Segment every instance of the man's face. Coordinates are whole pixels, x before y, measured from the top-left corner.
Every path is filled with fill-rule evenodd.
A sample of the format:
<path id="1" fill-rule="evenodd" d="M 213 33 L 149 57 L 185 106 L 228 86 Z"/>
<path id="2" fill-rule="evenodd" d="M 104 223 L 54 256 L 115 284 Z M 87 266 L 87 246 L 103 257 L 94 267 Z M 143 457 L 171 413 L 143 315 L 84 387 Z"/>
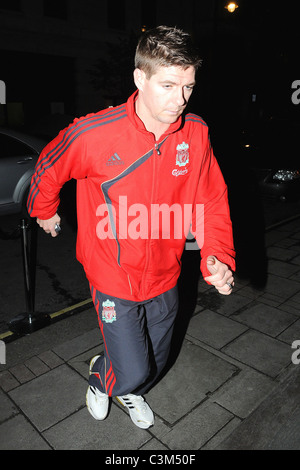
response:
<path id="1" fill-rule="evenodd" d="M 135 82 L 140 91 L 139 96 L 138 110 L 137 111 L 141 119 L 149 126 L 149 122 L 156 126 L 160 123 L 169 125 L 175 122 L 184 110 L 192 93 L 195 82 L 195 69 L 191 66 L 185 70 L 178 66 L 172 66 L 168 67 L 159 67 L 156 72 L 148 80 L 143 70 L 135 69 Z"/>

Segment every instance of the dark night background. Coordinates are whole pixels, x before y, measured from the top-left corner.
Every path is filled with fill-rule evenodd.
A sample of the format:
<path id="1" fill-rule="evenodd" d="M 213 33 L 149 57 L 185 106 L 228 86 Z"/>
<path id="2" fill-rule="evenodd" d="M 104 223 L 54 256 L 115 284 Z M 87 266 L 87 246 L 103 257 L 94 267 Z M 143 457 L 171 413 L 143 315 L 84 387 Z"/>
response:
<path id="1" fill-rule="evenodd" d="M 221 0 L 165 0 L 161 1 L 119 0 L 112 2 L 105 0 L 0 0 L 0 15 L 1 19 L 0 42 L 1 66 L 0 79 L 5 81 L 7 90 L 7 109 L 2 109 L 1 124 L 33 126 L 52 114 L 65 114 L 69 116 L 77 116 L 96 111 L 110 104 L 118 104 L 124 101 L 133 89 L 132 78 L 134 48 L 143 28 L 148 28 L 161 24 L 175 25 L 191 32 L 203 58 L 203 66 L 198 75 L 198 87 L 193 96 L 192 110 L 202 115 L 211 126 L 226 121 L 238 122 L 272 117 L 299 120 L 299 109 L 291 102 L 292 82 L 298 78 L 299 54 L 299 2 L 295 0 L 282 4 L 269 0 L 239 0 L 237 10 L 231 14 L 224 8 L 228 2 Z"/>
<path id="2" fill-rule="evenodd" d="M 240 150 L 246 138 L 262 139 L 268 151 L 263 153 L 266 159 L 290 159 L 291 164 L 299 162 L 299 140 L 290 140 L 288 131 L 300 128 L 300 104 L 292 103 L 292 83 L 299 79 L 299 23 L 300 1 L 290 0 L 284 4 L 268 0 L 237 0 L 238 8 L 232 14 L 225 7 L 229 2 L 222 0 L 81 0 L 0 0 L 0 55 L 1 59 L 0 78 L 6 85 L 6 105 L 0 105 L 0 125 L 19 128 L 50 140 L 75 117 L 97 111 L 109 105 L 117 105 L 125 101 L 134 88 L 132 76 L 134 53 L 137 41 L 143 30 L 162 24 L 180 27 L 191 32 L 204 61 L 197 78 L 197 84 L 188 109 L 200 115 L 209 125 L 214 149 L 228 186 L 240 275 L 245 270 L 258 284 L 264 282 L 265 270 L 263 213 L 257 187 L 250 171 L 255 157 Z"/>

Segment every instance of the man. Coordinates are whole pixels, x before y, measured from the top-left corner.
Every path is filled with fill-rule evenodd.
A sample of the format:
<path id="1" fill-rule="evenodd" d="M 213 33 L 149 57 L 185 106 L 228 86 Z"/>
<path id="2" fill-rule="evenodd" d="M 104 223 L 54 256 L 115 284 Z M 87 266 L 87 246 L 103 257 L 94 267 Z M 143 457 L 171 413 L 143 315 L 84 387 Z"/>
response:
<path id="1" fill-rule="evenodd" d="M 140 40 L 136 51 L 134 77 L 137 90 L 125 104 L 78 119 L 52 141 L 42 152 L 33 177 L 28 202 L 29 213 L 46 232 L 56 237 L 56 229 L 61 220 L 57 213 L 60 187 L 71 178 L 77 179 L 77 209 L 78 221 L 77 258 L 83 264 L 90 286 L 104 342 L 104 354 L 91 359 L 89 385 L 86 397 L 87 408 L 95 419 L 102 420 L 107 416 L 110 397 L 116 397 L 129 411 L 132 420 L 138 427 L 146 429 L 154 423 L 153 413 L 142 396 L 158 377 L 167 361 L 178 304 L 176 284 L 180 273 L 180 260 L 189 228 L 195 236 L 201 249 L 201 270 L 207 282 L 215 286 L 221 294 L 230 295 L 233 286 L 234 252 L 226 186 L 210 145 L 207 124 L 196 114 L 183 114 L 195 85 L 195 74 L 200 62 L 188 34 L 178 29 L 161 26 L 145 33 Z"/>

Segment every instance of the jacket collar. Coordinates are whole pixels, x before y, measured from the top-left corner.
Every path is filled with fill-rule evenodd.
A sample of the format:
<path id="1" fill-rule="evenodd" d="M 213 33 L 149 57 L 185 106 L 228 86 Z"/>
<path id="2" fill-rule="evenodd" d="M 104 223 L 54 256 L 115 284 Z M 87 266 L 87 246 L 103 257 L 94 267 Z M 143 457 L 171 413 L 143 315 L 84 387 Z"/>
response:
<path id="1" fill-rule="evenodd" d="M 126 105 L 127 114 L 130 120 L 138 131 L 142 132 L 146 134 L 152 134 L 151 132 L 147 131 L 144 124 L 141 119 L 140 119 L 136 113 L 135 108 L 135 103 L 138 96 L 138 90 L 136 90 L 128 99 Z M 181 126 L 182 122 L 182 117 L 180 116 L 175 123 L 170 124 L 170 125 L 166 132 L 163 134 L 159 140 L 161 140 L 172 133 L 176 132 Z"/>

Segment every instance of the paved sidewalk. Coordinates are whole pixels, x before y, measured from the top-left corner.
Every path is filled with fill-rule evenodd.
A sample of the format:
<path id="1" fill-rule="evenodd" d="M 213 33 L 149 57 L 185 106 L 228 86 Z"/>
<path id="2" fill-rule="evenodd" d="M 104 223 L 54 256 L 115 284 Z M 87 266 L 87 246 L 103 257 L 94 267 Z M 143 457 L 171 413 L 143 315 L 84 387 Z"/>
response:
<path id="1" fill-rule="evenodd" d="M 267 232 L 268 277 L 264 288 L 254 288 L 249 281 L 237 278 L 234 293 L 228 297 L 220 296 L 214 289 L 199 281 L 195 308 L 189 322 L 180 313 L 169 370 L 156 387 L 145 396 L 155 414 L 155 425 L 147 430 L 138 429 L 130 420 L 125 409 L 113 399 L 109 415 L 104 422 L 95 421 L 86 410 L 85 400 L 89 360 L 96 354 L 101 353 L 103 347 L 94 310 L 91 306 L 30 335 L 6 344 L 6 365 L 0 365 L 0 449 L 29 449 L 147 450 L 157 452 L 165 450 L 260 449 L 300 449 L 300 346 L 293 342 L 300 341 L 300 218 Z"/>

